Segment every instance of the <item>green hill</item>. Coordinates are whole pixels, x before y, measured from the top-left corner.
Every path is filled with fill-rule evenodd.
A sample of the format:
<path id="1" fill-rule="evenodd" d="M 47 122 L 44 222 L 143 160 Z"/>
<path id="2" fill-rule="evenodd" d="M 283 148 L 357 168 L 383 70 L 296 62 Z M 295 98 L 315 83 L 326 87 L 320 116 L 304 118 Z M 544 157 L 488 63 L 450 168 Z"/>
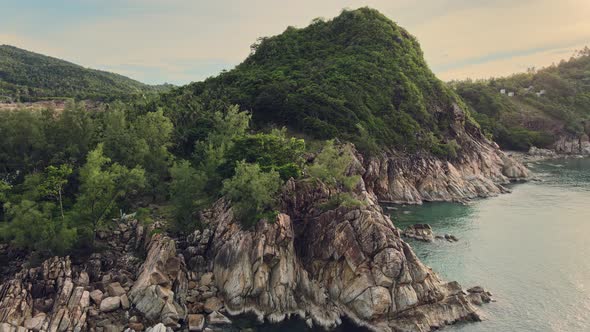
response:
<path id="1" fill-rule="evenodd" d="M 116 98 L 122 98 L 149 92 L 155 92 L 165 90 L 167 86 L 150 86 L 121 75 L 87 68 L 62 60 L 6 45 L 0 45 L 0 99 L 5 99 L 21 101 L 32 101 L 49 98 L 75 98 L 79 99 L 108 100 Z"/>
<path id="2" fill-rule="evenodd" d="M 162 97 L 161 106 L 167 107 L 188 150 L 196 139 L 203 137 L 210 111 L 228 108 L 229 104 L 238 104 L 243 109 L 252 111 L 255 125 L 261 128 L 270 124 L 288 127 L 292 130 L 319 139 L 337 137 L 355 142 L 362 150 L 374 150 L 385 146 L 406 151 L 428 150 L 440 155 L 447 155 L 455 149 L 456 141 L 462 139 L 452 126 L 457 120 L 456 104 L 461 102 L 454 92 L 436 77 L 427 66 L 418 42 L 414 37 L 376 10 L 363 8 L 345 12 L 330 21 L 317 19 L 305 28 L 288 27 L 281 35 L 261 39 L 253 45 L 251 55 L 237 67 L 218 76 L 174 90 Z M 467 113 L 467 126 L 474 132 L 479 132 Z"/>
<path id="3" fill-rule="evenodd" d="M 560 136 L 575 136 L 590 132 L 590 51 L 587 47 L 569 60 L 540 70 L 530 70 L 526 73 L 516 74 L 509 77 L 478 81 L 451 82 L 459 95 L 466 101 L 483 130 L 493 137 L 503 148 L 525 150 L 531 146 L 548 147 Z M 514 92 L 512 98 L 507 94 Z"/>

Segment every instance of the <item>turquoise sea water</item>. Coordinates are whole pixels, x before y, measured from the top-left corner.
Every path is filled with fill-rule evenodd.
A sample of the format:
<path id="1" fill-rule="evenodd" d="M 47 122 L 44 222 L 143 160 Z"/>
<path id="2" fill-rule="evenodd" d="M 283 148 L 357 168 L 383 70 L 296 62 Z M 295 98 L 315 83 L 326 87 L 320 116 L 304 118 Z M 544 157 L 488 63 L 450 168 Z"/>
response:
<path id="1" fill-rule="evenodd" d="M 511 185 L 512 193 L 473 202 L 468 205 L 445 203 L 431 203 L 420 206 L 398 206 L 398 210 L 390 212 L 397 227 L 403 228 L 413 223 L 430 223 L 435 233 L 456 235 L 461 241 L 454 243 L 438 240 L 433 243 L 425 243 L 408 240 L 422 261 L 431 267 L 445 279 L 458 281 L 465 287 L 480 285 L 492 292 L 496 301 L 481 308 L 487 319 L 483 322 L 458 325 L 444 329 L 448 331 L 476 332 L 487 331 L 590 331 L 590 159 L 568 159 L 532 164 L 531 168 L 542 181 Z"/>

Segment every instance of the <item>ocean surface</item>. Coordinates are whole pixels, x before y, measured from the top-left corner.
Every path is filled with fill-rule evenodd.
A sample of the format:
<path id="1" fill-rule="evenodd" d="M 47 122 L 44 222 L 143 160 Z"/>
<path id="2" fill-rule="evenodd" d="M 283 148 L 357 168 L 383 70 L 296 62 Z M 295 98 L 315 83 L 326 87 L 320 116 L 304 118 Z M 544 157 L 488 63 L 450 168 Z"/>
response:
<path id="1" fill-rule="evenodd" d="M 487 319 L 483 322 L 461 324 L 445 328 L 445 331 L 475 332 L 522 331 L 590 331 L 590 159 L 569 159 L 534 163 L 529 165 L 541 181 L 510 185 L 512 193 L 475 201 L 467 205 L 444 203 L 430 203 L 419 206 L 397 206 L 397 210 L 389 211 L 397 227 L 402 228 L 415 223 L 429 223 L 437 234 L 452 234 L 460 238 L 459 242 L 451 243 L 441 240 L 429 243 L 408 240 L 422 261 L 431 267 L 446 280 L 456 280 L 465 288 L 480 285 L 493 293 L 496 302 L 480 307 Z"/>

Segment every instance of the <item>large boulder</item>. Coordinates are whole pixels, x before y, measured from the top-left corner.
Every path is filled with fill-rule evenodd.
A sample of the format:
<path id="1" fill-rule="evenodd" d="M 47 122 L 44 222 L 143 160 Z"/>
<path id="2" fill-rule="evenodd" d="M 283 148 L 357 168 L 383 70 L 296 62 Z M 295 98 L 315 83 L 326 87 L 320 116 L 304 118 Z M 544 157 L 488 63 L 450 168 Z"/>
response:
<path id="1" fill-rule="evenodd" d="M 108 297 L 102 300 L 100 306 L 100 311 L 103 312 L 109 312 L 114 311 L 120 308 L 121 304 L 121 300 L 119 296 L 116 296 L 112 297 Z"/>
<path id="2" fill-rule="evenodd" d="M 126 292 L 123 288 L 119 282 L 112 282 L 114 283 L 110 283 L 107 287 L 107 291 L 110 297 L 111 296 L 121 296 L 125 294 L 126 294 Z"/>
<path id="3" fill-rule="evenodd" d="M 190 332 L 199 332 L 203 330 L 205 321 L 205 317 L 201 314 L 191 314 L 189 315 L 188 316 L 188 327 Z"/>

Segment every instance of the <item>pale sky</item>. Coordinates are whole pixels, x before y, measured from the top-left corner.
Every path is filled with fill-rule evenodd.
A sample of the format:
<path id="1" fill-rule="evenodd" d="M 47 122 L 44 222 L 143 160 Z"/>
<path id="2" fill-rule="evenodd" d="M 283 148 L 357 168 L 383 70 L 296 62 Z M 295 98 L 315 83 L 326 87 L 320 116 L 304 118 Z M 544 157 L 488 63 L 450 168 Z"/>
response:
<path id="1" fill-rule="evenodd" d="M 532 66 L 541 67 L 571 56 L 574 50 L 590 45 L 590 0 L 374 0 L 370 1 L 342 0 L 212 0 L 0 0 L 0 44 L 7 44 L 70 61 L 88 67 L 116 72 L 147 83 L 165 83 L 184 84 L 218 74 L 221 70 L 233 68 L 249 54 L 250 46 L 259 37 L 279 34 L 288 26 L 305 27 L 316 17 L 331 18 L 338 15 L 343 8 L 354 9 L 366 5 L 379 10 L 418 38 L 430 68 L 443 80 L 500 76 L 523 71 Z"/>

